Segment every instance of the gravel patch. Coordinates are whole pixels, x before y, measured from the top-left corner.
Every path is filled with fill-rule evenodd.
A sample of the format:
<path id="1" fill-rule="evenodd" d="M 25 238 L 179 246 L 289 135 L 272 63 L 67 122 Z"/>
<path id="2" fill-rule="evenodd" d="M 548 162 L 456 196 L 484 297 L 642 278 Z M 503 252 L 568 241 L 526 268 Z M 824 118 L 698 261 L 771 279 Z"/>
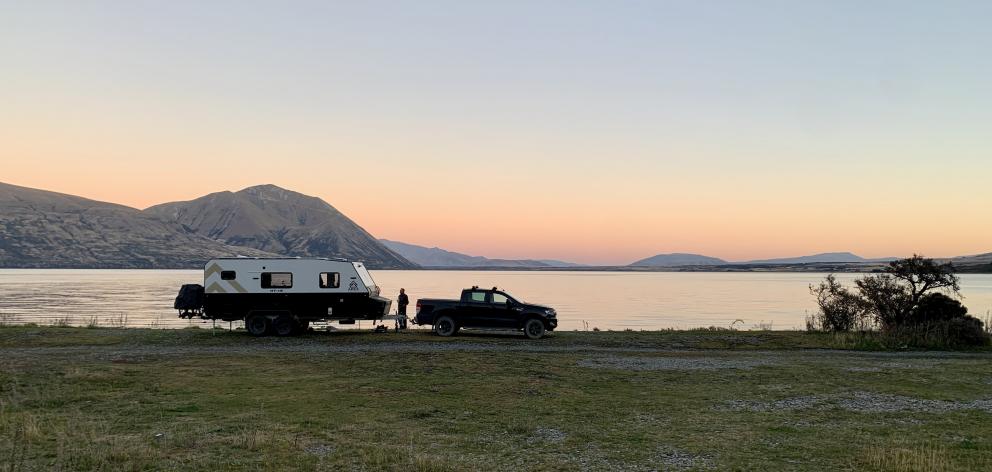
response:
<path id="1" fill-rule="evenodd" d="M 852 397 L 839 400 L 837 406 L 852 411 L 875 413 L 894 412 L 918 412 L 937 413 L 962 410 L 977 410 L 992 413 L 992 399 L 969 401 L 956 401 L 928 400 L 902 396 L 867 392 L 855 392 Z"/>
<path id="2" fill-rule="evenodd" d="M 848 372 L 876 373 L 897 369 L 903 370 L 908 369 L 916 369 L 929 370 L 938 366 L 939 362 L 924 360 L 917 360 L 913 362 L 884 362 L 867 365 L 854 366 L 843 369 Z"/>
<path id="3" fill-rule="evenodd" d="M 664 448 L 657 454 L 657 462 L 662 466 L 660 470 L 673 471 L 678 471 L 694 469 L 713 469 L 713 461 L 711 457 L 694 454 L 682 450 L 671 448 Z"/>
<path id="4" fill-rule="evenodd" d="M 774 365 L 770 359 L 744 358 L 690 357 L 627 357 L 607 356 L 596 358 L 589 358 L 578 361 L 579 367 L 640 371 L 681 370 L 750 369 L 759 366 Z"/>
<path id="5" fill-rule="evenodd" d="M 304 451 L 308 454 L 319 457 L 325 457 L 331 454 L 335 451 L 335 447 L 330 445 L 322 444 L 312 444 L 304 447 Z"/>
<path id="6" fill-rule="evenodd" d="M 843 395 L 814 395 L 788 398 L 769 402 L 738 400 L 731 400 L 716 408 L 722 410 L 760 412 L 771 412 L 813 409 L 827 409 L 838 408 L 856 412 L 869 413 L 890 413 L 899 412 L 922 413 L 939 413 L 966 410 L 974 410 L 992 413 L 992 399 L 962 401 L 928 400 L 896 395 L 867 392 L 862 391 Z"/>
<path id="7" fill-rule="evenodd" d="M 534 430 L 530 440 L 542 441 L 552 443 L 560 443 L 568 436 L 563 432 L 554 428 L 539 427 Z"/>

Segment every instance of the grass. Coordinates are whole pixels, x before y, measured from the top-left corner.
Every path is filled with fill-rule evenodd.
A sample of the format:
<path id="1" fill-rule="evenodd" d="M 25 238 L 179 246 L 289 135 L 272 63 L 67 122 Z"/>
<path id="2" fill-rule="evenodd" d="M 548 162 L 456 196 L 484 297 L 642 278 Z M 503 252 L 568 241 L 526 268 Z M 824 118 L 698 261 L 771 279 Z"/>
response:
<path id="1" fill-rule="evenodd" d="M 992 356 L 987 351 L 958 354 L 920 352 L 876 353 L 870 343 L 825 333 L 708 331 L 624 332 L 561 332 L 535 343 L 515 336 L 465 335 L 444 339 L 420 333 L 378 335 L 356 332 L 312 334 L 299 338 L 252 338 L 242 333 L 196 329 L 159 330 L 17 326 L 0 330 L 0 471 L 41 470 L 629 470 L 729 469 L 864 470 L 988 470 L 992 465 L 992 412 L 975 409 L 864 412 L 831 405 L 814 408 L 753 411 L 726 407 L 736 401 L 771 402 L 815 396 L 845 398 L 856 391 L 951 402 L 992 399 Z M 657 360 L 761 360 L 755 367 L 641 370 L 587 367 L 590 358 Z M 818 350 L 844 346 L 870 350 L 843 352 Z"/>

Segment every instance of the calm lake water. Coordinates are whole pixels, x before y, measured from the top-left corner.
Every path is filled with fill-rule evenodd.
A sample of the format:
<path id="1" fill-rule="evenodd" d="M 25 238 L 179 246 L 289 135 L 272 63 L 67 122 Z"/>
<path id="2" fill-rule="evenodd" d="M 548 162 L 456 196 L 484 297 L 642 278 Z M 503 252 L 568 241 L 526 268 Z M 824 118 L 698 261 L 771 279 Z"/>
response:
<path id="1" fill-rule="evenodd" d="M 763 325 L 776 329 L 803 328 L 806 314 L 816 311 L 807 286 L 822 279 L 826 274 L 802 273 L 667 273 L 480 271 L 372 271 L 385 296 L 395 297 L 400 287 L 405 287 L 412 298 L 456 298 L 462 288 L 474 285 L 503 288 L 523 300 L 556 307 L 561 321 L 560 329 L 646 329 L 708 327 L 728 327 L 733 323 L 745 329 Z M 211 322 L 179 320 L 171 307 L 179 286 L 186 283 L 202 283 L 202 271 L 138 270 L 34 270 L 0 269 L 0 322 L 85 325 L 94 322 L 102 326 L 177 328 L 189 326 L 209 326 Z M 983 319 L 992 307 L 992 274 L 961 275 L 963 299 L 971 313 Z M 838 274 L 841 282 L 850 283 L 858 274 Z"/>

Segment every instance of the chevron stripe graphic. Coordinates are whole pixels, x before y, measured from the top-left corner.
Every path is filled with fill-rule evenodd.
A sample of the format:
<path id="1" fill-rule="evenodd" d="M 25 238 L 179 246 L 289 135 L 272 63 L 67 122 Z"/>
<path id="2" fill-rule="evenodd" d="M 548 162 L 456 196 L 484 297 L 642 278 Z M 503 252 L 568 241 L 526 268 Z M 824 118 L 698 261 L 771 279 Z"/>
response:
<path id="1" fill-rule="evenodd" d="M 227 293 L 227 292 L 219 283 L 215 282 L 206 288 L 206 293 Z"/>
<path id="2" fill-rule="evenodd" d="M 211 276 L 220 272 L 222 271 L 220 267 L 216 262 L 205 269 L 204 276 L 205 279 L 210 277 Z"/>
<path id="3" fill-rule="evenodd" d="M 247 291 L 244 287 L 234 280 L 231 280 L 227 282 L 229 283 L 229 284 L 236 292 L 241 293 L 246 293 Z"/>

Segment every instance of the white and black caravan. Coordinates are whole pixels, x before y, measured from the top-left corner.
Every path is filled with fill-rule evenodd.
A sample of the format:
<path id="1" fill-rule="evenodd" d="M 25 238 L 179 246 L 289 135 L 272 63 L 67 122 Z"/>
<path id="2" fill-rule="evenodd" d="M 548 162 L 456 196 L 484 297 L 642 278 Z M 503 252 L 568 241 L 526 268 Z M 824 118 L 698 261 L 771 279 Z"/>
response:
<path id="1" fill-rule="evenodd" d="M 211 260 L 205 264 L 203 285 L 183 285 L 174 307 L 180 311 L 180 316 L 229 321 L 244 320 L 247 331 L 256 336 L 271 334 L 283 336 L 295 334 L 305 330 L 310 322 L 336 320 L 343 324 L 354 323 L 355 319 L 378 320 L 389 314 L 391 300 L 379 296 L 381 292 L 362 263 L 328 259 L 269 258 L 226 258 Z"/>

